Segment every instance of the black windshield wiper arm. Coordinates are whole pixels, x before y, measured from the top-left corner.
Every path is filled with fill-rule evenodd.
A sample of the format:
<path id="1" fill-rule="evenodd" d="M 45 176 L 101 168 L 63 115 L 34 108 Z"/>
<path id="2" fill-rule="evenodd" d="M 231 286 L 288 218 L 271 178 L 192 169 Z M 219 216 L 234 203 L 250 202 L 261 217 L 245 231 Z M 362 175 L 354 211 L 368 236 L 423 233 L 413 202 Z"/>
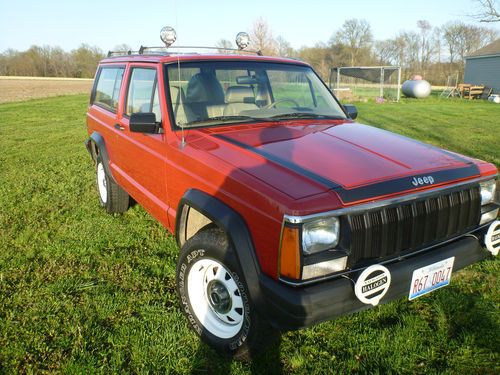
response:
<path id="1" fill-rule="evenodd" d="M 195 120 L 187 123 L 184 125 L 190 125 L 202 123 L 206 122 L 219 121 L 237 121 L 241 120 L 260 121 L 270 121 L 265 118 L 254 117 L 250 116 L 238 115 L 236 116 L 217 116 L 204 119 Z"/>
<path id="2" fill-rule="evenodd" d="M 325 119 L 345 119 L 345 117 L 339 116 L 325 115 L 313 113 L 299 112 L 292 112 L 294 113 L 289 113 L 276 115 L 269 117 L 273 119 L 288 118 L 299 118 L 297 119 L 304 118 Z"/>

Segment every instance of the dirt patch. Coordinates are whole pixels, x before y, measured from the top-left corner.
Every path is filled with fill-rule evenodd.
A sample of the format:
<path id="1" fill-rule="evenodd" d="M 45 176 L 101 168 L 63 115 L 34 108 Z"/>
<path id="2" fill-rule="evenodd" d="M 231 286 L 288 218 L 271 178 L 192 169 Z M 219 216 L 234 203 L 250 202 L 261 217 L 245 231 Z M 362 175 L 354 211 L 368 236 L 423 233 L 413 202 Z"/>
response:
<path id="1" fill-rule="evenodd" d="M 36 77 L 0 77 L 0 103 L 29 100 L 27 99 L 39 98 L 62 95 L 78 94 L 83 93 L 90 94 L 93 80 L 89 79 L 42 78 Z"/>

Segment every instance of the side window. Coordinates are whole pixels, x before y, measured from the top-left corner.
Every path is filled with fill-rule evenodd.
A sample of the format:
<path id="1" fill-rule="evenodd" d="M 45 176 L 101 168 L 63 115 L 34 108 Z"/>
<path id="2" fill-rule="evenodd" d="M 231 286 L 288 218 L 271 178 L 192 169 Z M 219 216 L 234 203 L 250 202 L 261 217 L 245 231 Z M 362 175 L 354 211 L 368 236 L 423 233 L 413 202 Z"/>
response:
<path id="1" fill-rule="evenodd" d="M 268 70 L 268 75 L 274 99 L 274 102 L 280 101 L 279 107 L 296 107 L 297 105 L 311 108 L 316 106 L 311 89 L 309 81 L 303 72 L 285 71 L 276 71 Z"/>
<path id="2" fill-rule="evenodd" d="M 98 104 L 112 111 L 116 111 L 117 109 L 119 95 L 124 71 L 124 67 L 103 67 L 98 75 L 98 79 L 94 96 L 93 104 Z"/>
<path id="3" fill-rule="evenodd" d="M 161 113 L 158 94 L 158 89 L 155 69 L 141 68 L 133 68 L 131 73 L 127 97 L 126 110 L 126 114 L 130 116 L 132 113 L 149 112 L 155 113 L 157 122 L 161 122 Z"/>

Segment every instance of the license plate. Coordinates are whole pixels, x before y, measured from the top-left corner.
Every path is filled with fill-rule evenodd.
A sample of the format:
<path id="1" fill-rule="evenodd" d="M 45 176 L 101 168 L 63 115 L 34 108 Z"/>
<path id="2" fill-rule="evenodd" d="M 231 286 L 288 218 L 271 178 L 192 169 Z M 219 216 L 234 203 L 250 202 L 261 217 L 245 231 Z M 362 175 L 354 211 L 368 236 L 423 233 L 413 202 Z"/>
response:
<path id="1" fill-rule="evenodd" d="M 454 257 L 452 257 L 415 270 L 414 270 L 409 293 L 409 300 L 412 300 L 416 298 L 440 288 L 447 286 L 450 282 L 454 261 Z"/>

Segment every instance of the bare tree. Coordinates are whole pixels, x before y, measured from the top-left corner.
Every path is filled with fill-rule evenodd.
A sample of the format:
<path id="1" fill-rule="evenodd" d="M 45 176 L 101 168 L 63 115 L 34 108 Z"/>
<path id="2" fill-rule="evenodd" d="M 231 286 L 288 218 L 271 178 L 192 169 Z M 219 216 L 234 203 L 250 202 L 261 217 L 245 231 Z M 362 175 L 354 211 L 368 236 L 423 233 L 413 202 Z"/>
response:
<path id="1" fill-rule="evenodd" d="M 420 63 L 420 53 L 421 41 L 420 36 L 418 33 L 411 31 L 407 32 L 403 32 L 402 36 L 405 42 L 405 60 L 402 64 L 406 65 L 409 69 L 414 70 L 421 68 Z"/>
<path id="2" fill-rule="evenodd" d="M 341 28 L 337 32 L 332 40 L 337 43 L 344 44 L 348 49 L 350 57 L 350 65 L 354 66 L 359 63 L 358 56 L 364 51 L 370 50 L 373 39 L 370 25 L 366 20 L 350 19 L 345 21 Z"/>
<path id="3" fill-rule="evenodd" d="M 82 44 L 78 49 L 71 51 L 72 58 L 75 63 L 75 68 L 74 77 L 93 77 L 99 60 L 103 58 L 104 54 L 100 48 Z"/>
<path id="4" fill-rule="evenodd" d="M 260 51 L 265 55 L 277 55 L 277 51 L 276 42 L 273 36 L 273 34 L 266 20 L 260 18 L 253 22 L 252 29 L 250 33 L 251 42 L 254 49 Z"/>
<path id="5" fill-rule="evenodd" d="M 131 46 L 129 44 L 123 43 L 121 44 L 117 44 L 119 45 L 114 46 L 113 51 L 125 52 L 131 51 L 133 50 Z"/>
<path id="6" fill-rule="evenodd" d="M 420 49 L 419 58 L 420 68 L 425 75 L 425 71 L 428 65 L 431 61 L 434 50 L 431 41 L 430 34 L 432 30 L 431 24 L 426 20 L 417 20 L 417 26 L 420 30 Z"/>
<path id="7" fill-rule="evenodd" d="M 281 35 L 277 37 L 275 41 L 276 41 L 277 52 L 279 56 L 286 57 L 294 57 L 296 54 L 295 50 L 293 49 L 288 41 L 284 39 L 285 38 Z"/>
<path id="8" fill-rule="evenodd" d="M 312 65 L 315 70 L 325 81 L 328 80 L 331 67 L 334 66 L 334 56 L 331 48 L 322 43 L 318 43 L 313 47 L 304 47 L 299 50 L 298 53 L 300 59 L 307 62 Z M 336 66 L 341 66 L 344 64 L 339 64 L 338 61 L 335 61 Z"/>
<path id="9" fill-rule="evenodd" d="M 402 33 L 401 32 L 392 40 L 394 50 L 393 53 L 394 54 L 393 58 L 396 62 L 396 64 L 400 66 L 404 66 L 406 62 L 407 56 L 407 48 L 408 42 L 406 36 Z"/>
<path id="10" fill-rule="evenodd" d="M 435 52 L 435 56 L 437 57 L 437 62 L 441 64 L 441 60 L 443 51 L 443 43 L 442 32 L 441 28 L 437 27 L 433 30 L 432 36 L 432 40 L 433 48 Z"/>
<path id="11" fill-rule="evenodd" d="M 226 39 L 221 39 L 216 42 L 215 47 L 217 47 L 219 53 L 228 53 L 228 52 L 232 53 L 235 51 L 229 51 L 226 49 L 234 49 L 232 42 Z"/>
<path id="12" fill-rule="evenodd" d="M 449 50 L 450 56 L 450 62 L 457 58 L 461 60 L 464 60 L 466 56 L 478 49 L 490 43 L 498 37 L 498 32 L 493 29 L 466 24 L 459 21 L 446 24 L 443 28 L 443 35 Z"/>
<path id="13" fill-rule="evenodd" d="M 471 17 L 483 23 L 489 23 L 500 22 L 500 6 L 497 0 L 475 0 L 475 1 L 480 9 L 477 13 L 471 15 Z"/>
<path id="14" fill-rule="evenodd" d="M 383 40 L 381 41 L 376 41 L 374 44 L 374 53 L 379 65 L 391 64 L 394 59 L 395 55 L 394 40 Z"/>
<path id="15" fill-rule="evenodd" d="M 450 63 L 458 63 L 458 69 L 460 73 L 463 73 L 465 57 L 496 39 L 498 36 L 498 32 L 492 29 L 466 24 L 460 21 L 456 21 L 447 24 L 442 27 L 443 33 L 443 38 L 448 50 Z"/>

